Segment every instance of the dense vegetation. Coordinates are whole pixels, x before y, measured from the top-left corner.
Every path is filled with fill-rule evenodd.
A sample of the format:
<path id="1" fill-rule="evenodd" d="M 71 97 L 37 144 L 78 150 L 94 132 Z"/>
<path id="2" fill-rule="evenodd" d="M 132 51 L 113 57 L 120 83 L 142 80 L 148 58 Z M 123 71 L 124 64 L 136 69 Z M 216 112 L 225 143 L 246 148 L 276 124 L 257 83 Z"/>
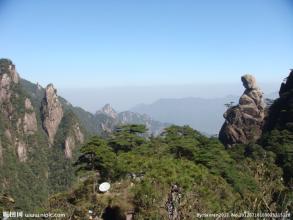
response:
<path id="1" fill-rule="evenodd" d="M 282 167 L 284 174 L 284 179 L 287 185 L 293 190 L 293 71 L 292 69 L 289 75 L 281 86 L 279 93 L 280 97 L 274 101 L 269 110 L 268 118 L 266 121 L 266 126 L 264 134 L 262 139 L 260 143 L 268 150 L 273 151 L 277 155 L 276 161 L 279 166 Z"/>
<path id="2" fill-rule="evenodd" d="M 81 219 L 88 215 L 88 210 L 93 210 L 93 216 L 106 216 L 105 210 L 116 210 L 116 214 L 122 216 L 126 213 L 133 213 L 136 219 L 167 219 L 166 203 L 172 186 L 177 185 L 180 190 L 180 199 L 173 208 L 177 210 L 182 219 L 194 219 L 197 213 L 240 212 L 247 210 L 253 212 L 292 211 L 292 195 L 282 182 L 282 171 L 275 163 L 275 154 L 255 144 L 247 145 L 240 145 L 230 150 L 225 150 L 224 146 L 215 138 L 208 138 L 187 126 L 170 126 L 160 137 L 144 138 L 145 127 L 140 125 L 127 125 L 117 129 L 110 138 L 104 139 L 97 137 L 93 138 L 81 148 L 81 154 L 76 163 L 77 168 L 80 177 L 78 182 L 74 188 L 68 192 L 54 195 L 49 201 L 49 210 L 66 212 L 72 219 Z M 104 194 L 98 193 L 97 186 L 104 181 L 111 181 L 112 187 L 109 193 Z"/>

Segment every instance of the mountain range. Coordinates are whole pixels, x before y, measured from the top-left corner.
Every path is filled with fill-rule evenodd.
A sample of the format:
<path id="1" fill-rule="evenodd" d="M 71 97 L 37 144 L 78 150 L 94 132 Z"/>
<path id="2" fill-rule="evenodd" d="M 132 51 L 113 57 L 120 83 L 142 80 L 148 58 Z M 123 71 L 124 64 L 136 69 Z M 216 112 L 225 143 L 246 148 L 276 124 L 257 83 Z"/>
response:
<path id="1" fill-rule="evenodd" d="M 230 96 L 232 97 L 211 99 L 193 98 L 195 97 L 176 99 L 161 99 L 153 103 L 148 105 L 144 104 L 138 105 L 131 109 L 131 111 L 149 115 L 156 120 L 170 123 L 180 125 L 189 125 L 195 129 L 207 134 L 212 135 L 218 133 L 222 124 L 224 120 L 222 115 L 226 108 L 223 104 L 237 101 L 237 97 Z"/>
<path id="2" fill-rule="evenodd" d="M 181 125 L 188 125 L 204 134 L 209 135 L 217 135 L 224 121 L 223 112 L 225 112 L 227 108 L 224 104 L 230 104 L 237 103 L 240 97 L 231 95 L 221 98 L 201 98 L 197 97 L 177 98 L 168 98 L 160 99 L 150 104 L 141 104 L 137 105 L 129 110 L 135 112 L 142 114 L 147 114 L 155 120 L 172 124 Z M 272 99 L 276 99 L 278 94 L 277 93 L 271 93 L 266 95 L 266 98 Z"/>
<path id="3" fill-rule="evenodd" d="M 152 120 L 149 116 L 128 111 L 119 113 L 112 109 L 110 105 L 107 105 L 102 109 L 94 114 L 88 112 L 79 107 L 75 107 L 66 100 L 58 95 L 54 85 L 50 84 L 44 88 L 38 84 L 32 83 L 20 77 L 13 62 L 8 59 L 0 59 L 0 171 L 0 194 L 9 194 L 15 198 L 19 198 L 16 205 L 26 210 L 30 210 L 44 200 L 52 193 L 64 190 L 71 185 L 74 180 L 74 169 L 72 163 L 78 155 L 79 148 L 93 135 L 108 136 L 117 127 L 128 123 L 143 124 L 149 129 L 148 135 L 158 135 L 168 124 L 161 123 L 157 121 Z M 27 189 L 33 184 L 34 188 L 30 190 Z"/>

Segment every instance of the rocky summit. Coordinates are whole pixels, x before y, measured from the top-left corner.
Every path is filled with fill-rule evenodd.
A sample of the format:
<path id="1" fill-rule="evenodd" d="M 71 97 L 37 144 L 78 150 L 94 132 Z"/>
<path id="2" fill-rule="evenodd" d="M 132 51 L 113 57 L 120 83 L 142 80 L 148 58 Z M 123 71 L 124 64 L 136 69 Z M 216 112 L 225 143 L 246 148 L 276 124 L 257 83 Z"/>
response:
<path id="1" fill-rule="evenodd" d="M 227 147 L 230 147 L 238 143 L 245 143 L 254 142 L 260 137 L 262 133 L 262 129 L 264 121 L 265 113 L 265 104 L 263 98 L 263 93 L 258 87 L 255 78 L 251 75 L 247 74 L 241 77 L 241 79 L 245 90 L 239 100 L 239 104 L 235 106 L 229 107 L 227 111 L 224 114 L 225 121 L 220 131 L 219 136 L 220 141 Z"/>
<path id="2" fill-rule="evenodd" d="M 96 112 L 96 115 L 100 114 L 104 114 L 114 119 L 116 119 L 118 116 L 117 112 L 116 112 L 110 104 L 106 104 L 102 109 Z"/>

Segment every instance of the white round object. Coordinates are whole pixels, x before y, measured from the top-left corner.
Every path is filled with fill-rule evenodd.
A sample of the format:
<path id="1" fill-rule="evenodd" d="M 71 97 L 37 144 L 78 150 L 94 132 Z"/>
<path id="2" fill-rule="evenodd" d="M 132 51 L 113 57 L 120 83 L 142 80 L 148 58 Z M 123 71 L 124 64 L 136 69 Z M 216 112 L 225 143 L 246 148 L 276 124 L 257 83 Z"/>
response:
<path id="1" fill-rule="evenodd" d="M 99 187 L 99 191 L 103 192 L 107 192 L 110 188 L 110 184 L 108 182 L 104 182 L 100 184 Z"/>

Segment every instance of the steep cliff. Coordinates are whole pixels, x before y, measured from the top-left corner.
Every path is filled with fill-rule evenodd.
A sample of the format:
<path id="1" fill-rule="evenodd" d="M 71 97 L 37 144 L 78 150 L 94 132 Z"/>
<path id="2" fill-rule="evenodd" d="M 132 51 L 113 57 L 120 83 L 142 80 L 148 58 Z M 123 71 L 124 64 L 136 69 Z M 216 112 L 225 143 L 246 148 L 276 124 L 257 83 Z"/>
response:
<path id="1" fill-rule="evenodd" d="M 19 83 L 20 78 L 17 72 L 14 64 L 10 60 L 6 59 L 0 59 L 0 100 L 1 112 L 0 116 L 3 127 L 4 133 L 4 138 L 7 142 L 15 151 L 20 161 L 25 162 L 27 159 L 28 147 L 29 147 L 26 140 L 28 136 L 34 134 L 37 130 L 37 124 L 36 115 L 30 99 L 23 91 Z"/>
<path id="2" fill-rule="evenodd" d="M 224 145 L 230 147 L 238 143 L 245 143 L 254 142 L 258 140 L 262 134 L 262 130 L 264 121 L 265 113 L 265 104 L 263 100 L 263 95 L 261 91 L 257 86 L 255 78 L 251 75 L 245 75 L 241 77 L 245 90 L 239 100 L 239 104 L 235 106 L 230 107 L 224 114 L 225 122 L 222 127 L 219 134 L 219 138 Z"/>
<path id="3" fill-rule="evenodd" d="M 56 134 L 59 125 L 62 119 L 63 115 L 63 109 L 61 104 L 58 98 L 56 90 L 52 84 L 49 84 L 46 88 L 45 92 L 45 96 L 42 102 L 42 109 L 41 107 L 42 117 L 43 127 L 48 135 L 49 140 L 52 145 L 54 142 L 54 138 Z"/>
<path id="4" fill-rule="evenodd" d="M 1 59 L 0 62 L 0 147 L 0 188 L 1 193 L 6 193 L 17 199 L 14 204 L 25 209 L 29 209 L 41 201 L 46 199 L 48 195 L 47 186 L 47 179 L 46 174 L 48 171 L 48 151 L 46 150 L 48 145 L 47 137 L 43 131 L 40 118 L 39 107 L 34 105 L 33 98 L 26 92 L 21 84 L 21 80 L 12 61 L 5 59 Z M 26 187 L 34 185 L 34 189 L 30 190 Z"/>
<path id="5" fill-rule="evenodd" d="M 84 130 L 80 125 L 78 119 L 74 114 L 74 113 L 70 111 L 66 111 L 60 125 L 58 132 L 57 142 L 64 151 L 65 157 L 71 159 L 73 155 L 73 152 L 76 148 L 78 146 L 83 143 L 84 143 L 85 139 Z"/>
<path id="6" fill-rule="evenodd" d="M 7 59 L 0 59 L 0 168 L 0 194 L 6 193 L 17 199 L 15 204 L 23 209 L 30 210 L 47 199 L 49 193 L 63 190 L 70 186 L 74 179 L 74 170 L 72 166 L 72 161 L 78 148 L 86 140 L 86 132 L 82 127 L 78 119 L 73 113 L 71 114 L 65 103 L 62 103 L 63 99 L 59 98 L 53 85 L 48 85 L 44 90 L 40 85 L 31 83 L 25 80 L 20 78 L 12 61 Z M 28 189 L 30 185 L 34 185 L 34 189 Z M 54 169 L 57 165 L 58 169 Z"/>

